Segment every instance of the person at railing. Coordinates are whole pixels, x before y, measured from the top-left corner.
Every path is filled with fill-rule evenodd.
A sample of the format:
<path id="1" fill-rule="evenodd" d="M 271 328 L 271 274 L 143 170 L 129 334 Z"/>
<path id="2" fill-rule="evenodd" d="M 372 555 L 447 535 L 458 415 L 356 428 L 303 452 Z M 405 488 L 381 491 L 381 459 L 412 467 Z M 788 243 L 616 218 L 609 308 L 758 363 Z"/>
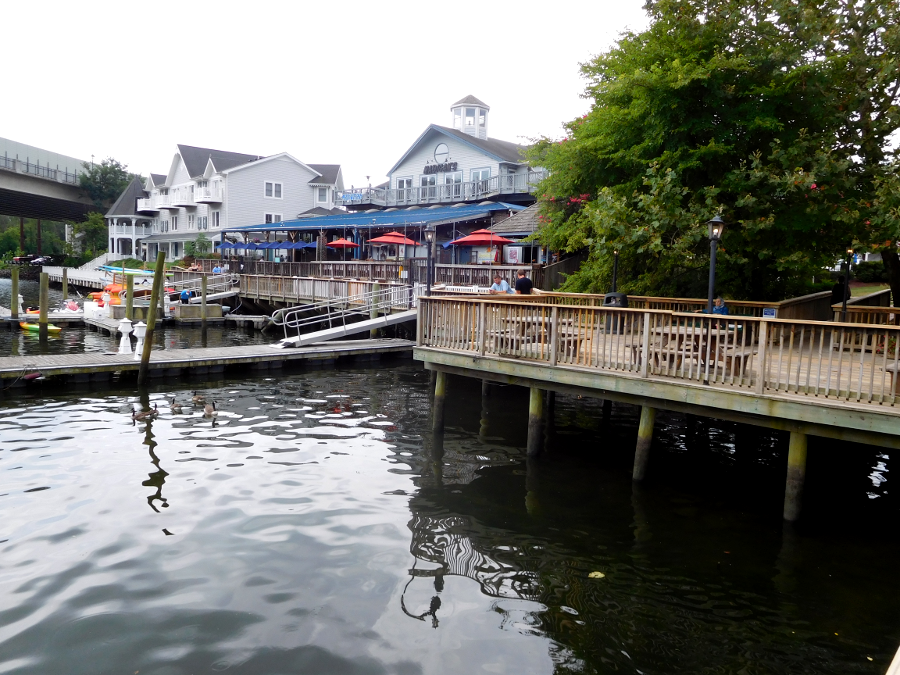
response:
<path id="1" fill-rule="evenodd" d="M 219 263 L 216 263 L 212 270 L 213 275 L 214 274 L 221 274 L 222 272 L 222 268 L 221 268 Z"/>
<path id="2" fill-rule="evenodd" d="M 712 314 L 724 315 L 728 315 L 729 311 L 727 306 L 724 300 L 721 296 L 718 296 L 714 299 L 712 311 Z M 695 311 L 695 313 L 708 313 L 708 309 L 700 309 Z"/>
<path id="3" fill-rule="evenodd" d="M 528 295 L 532 294 L 533 287 L 533 283 L 526 275 L 525 270 L 519 270 L 517 274 L 517 278 L 515 286 L 515 293 L 518 294 Z"/>
<path id="4" fill-rule="evenodd" d="M 489 294 L 514 294 L 515 292 L 510 286 L 506 280 L 502 279 L 501 274 L 495 274 L 493 278 L 494 282 L 489 289 Z"/>

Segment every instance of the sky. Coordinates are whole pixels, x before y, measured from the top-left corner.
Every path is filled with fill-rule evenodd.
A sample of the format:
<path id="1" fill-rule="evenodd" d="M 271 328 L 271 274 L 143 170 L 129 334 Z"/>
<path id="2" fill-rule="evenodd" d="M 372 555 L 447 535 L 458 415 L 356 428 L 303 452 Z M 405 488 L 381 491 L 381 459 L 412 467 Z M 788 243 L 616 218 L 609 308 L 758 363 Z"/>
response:
<path id="1" fill-rule="evenodd" d="M 4 8 L 4 104 L 0 109 L 0 136 L 84 160 L 113 157 L 141 175 L 167 172 L 178 143 L 265 156 L 286 151 L 303 162 L 341 164 L 346 187 L 382 183 L 393 165 L 431 122 L 451 127 L 450 105 L 470 93 L 490 106 L 489 137 L 522 143 L 537 136 L 562 137 L 562 124 L 588 111 L 579 64 L 608 49 L 624 30 L 642 30 L 648 22 L 640 0 L 570 0 L 441 4 L 424 2 L 223 2 L 149 2 L 44 2 L 8 2 Z"/>

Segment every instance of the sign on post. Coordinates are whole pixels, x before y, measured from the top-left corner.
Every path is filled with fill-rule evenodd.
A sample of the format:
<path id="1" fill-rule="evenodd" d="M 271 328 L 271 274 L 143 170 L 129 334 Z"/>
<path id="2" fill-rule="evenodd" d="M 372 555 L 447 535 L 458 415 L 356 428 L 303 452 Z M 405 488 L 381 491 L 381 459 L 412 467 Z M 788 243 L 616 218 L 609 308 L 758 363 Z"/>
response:
<path id="1" fill-rule="evenodd" d="M 768 308 L 763 308 L 762 318 L 771 319 L 776 318 L 777 312 L 777 308 L 766 307 Z"/>

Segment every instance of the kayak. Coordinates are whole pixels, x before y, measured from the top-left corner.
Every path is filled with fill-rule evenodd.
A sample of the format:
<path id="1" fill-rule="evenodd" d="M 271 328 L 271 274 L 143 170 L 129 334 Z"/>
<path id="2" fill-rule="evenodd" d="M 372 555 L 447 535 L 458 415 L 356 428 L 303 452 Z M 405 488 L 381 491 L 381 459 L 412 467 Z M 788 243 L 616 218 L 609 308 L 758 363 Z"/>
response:
<path id="1" fill-rule="evenodd" d="M 20 322 L 19 324 L 22 329 L 29 331 L 36 332 L 40 332 L 40 323 L 24 322 Z M 47 324 L 47 331 L 51 333 L 56 333 L 62 330 L 60 327 L 55 326 L 51 324 Z"/>

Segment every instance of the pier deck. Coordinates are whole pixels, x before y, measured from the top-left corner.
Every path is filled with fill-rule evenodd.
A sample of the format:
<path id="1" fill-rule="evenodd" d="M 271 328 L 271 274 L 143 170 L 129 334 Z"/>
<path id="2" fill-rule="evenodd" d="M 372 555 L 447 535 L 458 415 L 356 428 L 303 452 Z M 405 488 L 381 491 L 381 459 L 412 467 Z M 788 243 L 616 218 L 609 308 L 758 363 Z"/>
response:
<path id="1" fill-rule="evenodd" d="M 199 374 L 237 367 L 260 369 L 279 368 L 287 362 L 333 360 L 346 357 L 375 358 L 385 354 L 411 355 L 414 342 L 398 339 L 370 339 L 322 343 L 289 350 L 274 349 L 268 345 L 252 345 L 231 347 L 158 350 L 151 352 L 150 376 L 175 375 L 188 371 Z M 138 371 L 141 364 L 130 355 L 90 353 L 86 354 L 40 355 L 0 357 L 0 380 L 18 379 L 29 373 L 39 373 L 44 377 L 73 377 L 78 380 L 91 379 L 105 379 L 115 372 Z"/>

